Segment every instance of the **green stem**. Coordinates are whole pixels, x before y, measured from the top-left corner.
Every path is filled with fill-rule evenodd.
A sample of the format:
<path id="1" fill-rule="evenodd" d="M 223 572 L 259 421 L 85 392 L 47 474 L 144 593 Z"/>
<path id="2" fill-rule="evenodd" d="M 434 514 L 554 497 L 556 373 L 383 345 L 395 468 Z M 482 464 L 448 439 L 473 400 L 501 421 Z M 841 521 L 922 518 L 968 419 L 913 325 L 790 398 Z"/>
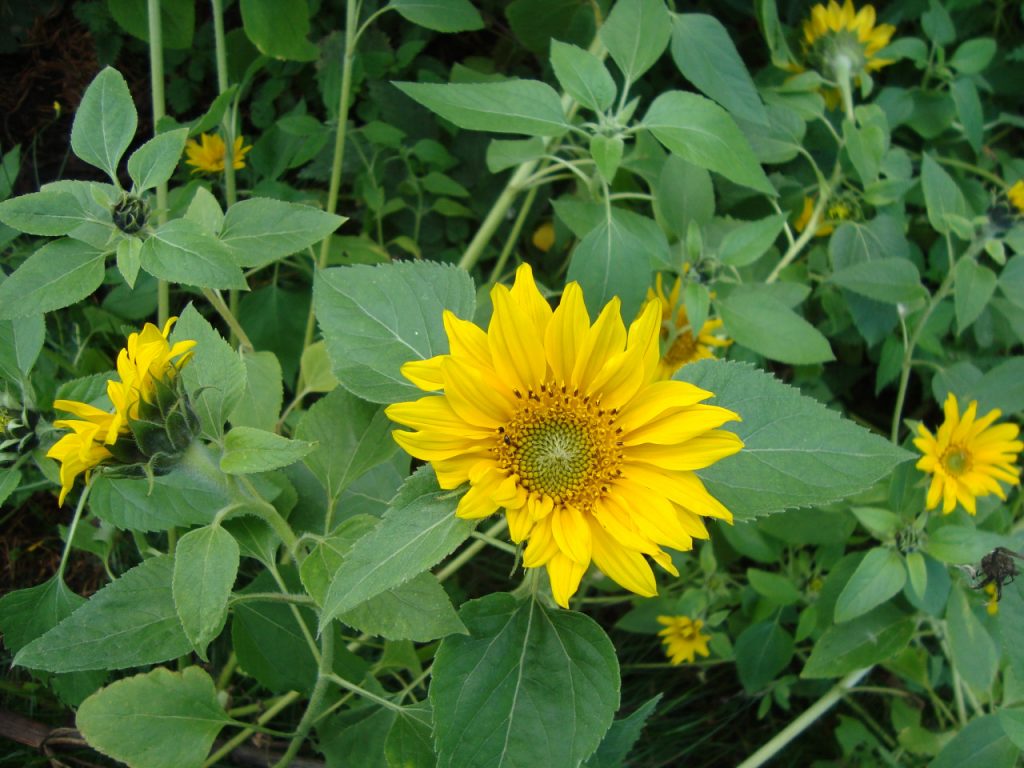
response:
<path id="1" fill-rule="evenodd" d="M 832 707 L 872 669 L 871 667 L 849 673 L 816 702 L 749 757 L 737 766 L 737 768 L 758 768 L 773 758 L 828 711 Z"/>
<path id="2" fill-rule="evenodd" d="M 163 64 L 162 25 L 159 0 L 147 0 L 149 44 L 151 76 L 151 92 L 154 133 L 159 122 L 165 115 L 164 70 Z M 170 315 L 169 284 L 161 278 L 158 282 L 158 326 L 162 328 Z M 168 184 L 164 182 L 156 187 L 156 202 L 158 223 L 162 225 L 167 222 L 168 196 Z"/>
<path id="3" fill-rule="evenodd" d="M 818 198 L 809 220 L 798 238 L 792 243 L 764 282 L 768 284 L 775 282 L 779 277 L 782 271 L 797 258 L 808 243 L 815 236 L 819 222 L 831 196 L 832 188 L 837 180 L 839 171 L 838 165 L 833 175 L 833 180 L 827 185 L 823 184 L 819 185 Z"/>
<path id="4" fill-rule="evenodd" d="M 324 698 L 328 688 L 328 683 L 334 678 L 333 671 L 334 649 L 334 634 L 333 627 L 329 627 L 321 634 L 321 650 L 318 668 L 318 677 L 308 704 L 292 739 L 285 753 L 273 768 L 284 768 L 289 765 L 305 740 L 322 707 Z"/>
<path id="5" fill-rule="evenodd" d="M 256 593 L 246 593 L 236 594 L 231 597 L 230 606 L 245 602 L 259 601 L 266 602 L 279 602 L 290 603 L 300 605 L 315 605 L 315 600 L 308 595 L 300 594 L 273 592 L 260 592 Z"/>
<path id="6" fill-rule="evenodd" d="M 492 286 L 497 282 L 500 277 L 520 235 L 523 226 L 538 192 L 539 187 L 534 187 L 529 190 L 502 251 L 492 271 L 488 284 Z"/>
<path id="7" fill-rule="evenodd" d="M 236 312 L 224 302 L 223 298 L 218 291 L 204 287 L 202 291 L 204 296 L 218 313 L 228 326 L 233 336 L 245 350 L 250 352 L 254 350 L 254 346 L 237 318 Z M 237 305 L 237 293 L 235 293 L 235 302 Z"/>
<path id="8" fill-rule="evenodd" d="M 62 581 L 69 557 L 72 546 L 72 542 L 92 485 L 87 483 L 85 486 L 76 506 L 75 511 L 67 532 L 67 538 L 58 569 L 57 574 L 58 579 Z"/>
<path id="9" fill-rule="evenodd" d="M 261 728 L 251 727 L 244 729 L 229 740 L 219 749 L 209 756 L 203 764 L 202 768 L 212 768 L 250 737 Z M 301 697 L 301 694 L 295 691 L 290 691 L 277 699 L 256 721 L 257 726 L 261 726 L 272 719 L 282 710 Z"/>
<path id="10" fill-rule="evenodd" d="M 451 577 L 477 553 L 487 546 L 486 538 L 493 537 L 507 526 L 506 520 L 502 517 L 499 521 L 485 531 L 483 535 L 485 539 L 478 539 L 468 546 L 456 557 L 436 574 L 438 581 L 442 582 Z"/>
<path id="11" fill-rule="evenodd" d="M 379 696 L 341 677 L 333 674 L 329 676 L 330 681 L 343 688 L 384 707 L 396 711 L 401 711 L 402 707 L 389 700 Z"/>
<path id="12" fill-rule="evenodd" d="M 853 107 L 851 73 L 851 64 L 848 58 L 844 55 L 839 55 L 833 65 L 835 70 L 836 77 L 841 96 L 845 114 L 848 120 L 855 125 L 856 121 Z"/>
<path id="13" fill-rule="evenodd" d="M 258 491 L 247 477 L 241 476 L 236 478 L 251 496 L 251 501 L 256 509 L 260 510 L 259 516 L 269 524 L 284 544 L 289 554 L 294 556 L 297 543 L 297 537 L 287 522 L 272 504 L 263 499 Z"/>

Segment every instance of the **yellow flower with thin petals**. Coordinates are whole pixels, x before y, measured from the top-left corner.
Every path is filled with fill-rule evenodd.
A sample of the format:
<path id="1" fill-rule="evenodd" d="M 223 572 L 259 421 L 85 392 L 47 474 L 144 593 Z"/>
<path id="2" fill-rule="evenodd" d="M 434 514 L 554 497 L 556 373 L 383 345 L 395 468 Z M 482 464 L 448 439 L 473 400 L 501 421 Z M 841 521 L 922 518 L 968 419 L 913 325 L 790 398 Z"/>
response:
<path id="1" fill-rule="evenodd" d="M 211 173 L 223 172 L 225 168 L 226 145 L 221 135 L 201 133 L 199 142 L 192 138 L 186 142 L 187 165 L 194 166 L 192 173 L 206 172 Z M 234 139 L 233 146 L 233 168 L 239 170 L 245 167 L 244 156 L 251 150 L 252 146 L 243 146 L 243 137 L 239 136 Z"/>
<path id="2" fill-rule="evenodd" d="M 656 276 L 655 290 L 648 288 L 647 300 L 657 300 L 661 309 L 661 327 L 660 336 L 663 352 L 659 362 L 659 378 L 668 379 L 685 364 L 703 359 L 715 358 L 715 348 L 724 348 L 732 345 L 732 341 L 720 334 L 724 322 L 718 318 L 705 320 L 695 339 L 684 304 L 680 299 L 682 281 L 677 277 L 669 294 L 665 295 L 661 273 Z"/>
<path id="3" fill-rule="evenodd" d="M 740 417 L 725 408 L 701 404 L 713 394 L 685 382 L 659 380 L 659 301 L 651 301 L 627 330 L 621 318 L 619 299 L 612 299 L 592 324 L 578 283 L 570 283 L 553 311 L 537 288 L 529 265 L 522 265 L 511 289 L 499 284 L 491 290 L 493 312 L 487 331 L 446 311 L 443 318 L 451 352 L 402 366 L 402 374 L 422 390 L 437 393 L 386 408 L 390 419 L 415 431 L 395 430 L 394 438 L 408 453 L 433 465 L 441 488 L 453 489 L 469 482 L 455 513 L 462 519 L 480 519 L 504 508 L 512 541 L 525 543 L 523 566 L 547 569 L 556 603 L 566 608 L 591 563 L 623 587 L 642 596 L 653 596 L 658 591 L 648 557 L 673 575 L 679 575 L 664 547 L 691 550 L 693 539 L 709 537 L 702 516 L 731 520 L 731 513 L 707 491 L 695 472 L 742 449 L 742 441 L 734 434 L 718 427 Z"/>
<path id="4" fill-rule="evenodd" d="M 80 419 L 64 419 L 53 422 L 56 428 L 72 430 L 50 448 L 46 456 L 61 462 L 60 474 L 61 488 L 58 505 L 63 505 L 67 494 L 73 486 L 76 478 L 84 472 L 88 483 L 89 474 L 94 467 L 113 455 L 105 446 L 115 416 L 88 404 L 70 400 L 58 400 L 53 404 L 56 409 L 74 414 Z"/>
<path id="5" fill-rule="evenodd" d="M 696 653 L 704 657 L 709 656 L 708 642 L 711 637 L 702 633 L 703 623 L 700 619 L 693 620 L 688 617 L 680 615 L 678 616 L 658 616 L 657 621 L 666 627 L 658 633 L 665 647 L 665 652 L 673 665 L 678 665 L 684 662 L 694 662 Z"/>
<path id="6" fill-rule="evenodd" d="M 935 509 L 941 500 L 944 515 L 951 513 L 959 502 L 970 515 L 976 514 L 976 498 L 994 494 L 1005 501 L 1006 495 L 1000 482 L 1016 485 L 1020 482 L 1020 469 L 1015 463 L 1024 444 L 1018 440 L 1019 426 L 1009 423 L 993 425 L 1002 413 L 996 408 L 981 418 L 977 418 L 977 401 L 972 401 L 962 416 L 955 396 L 950 392 L 944 404 L 945 420 L 934 435 L 922 424 L 918 426 L 918 435 L 913 444 L 924 454 L 915 467 L 932 476 L 927 496 L 926 509 Z"/>
<path id="7" fill-rule="evenodd" d="M 1007 193 L 1010 201 L 1017 210 L 1019 214 L 1024 215 L 1024 179 L 1021 179 L 1011 186 Z"/>
<path id="8" fill-rule="evenodd" d="M 997 615 L 999 610 L 998 593 L 998 589 L 995 583 L 989 583 L 984 588 L 985 593 L 987 594 L 989 598 L 986 604 L 986 610 L 989 615 Z"/>

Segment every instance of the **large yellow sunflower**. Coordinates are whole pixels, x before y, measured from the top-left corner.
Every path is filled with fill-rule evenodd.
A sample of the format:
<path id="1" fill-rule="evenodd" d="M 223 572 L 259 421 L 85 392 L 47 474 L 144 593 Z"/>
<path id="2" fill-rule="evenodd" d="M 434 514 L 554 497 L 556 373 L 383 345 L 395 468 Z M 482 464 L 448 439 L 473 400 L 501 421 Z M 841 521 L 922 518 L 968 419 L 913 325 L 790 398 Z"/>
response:
<path id="1" fill-rule="evenodd" d="M 918 426 L 918 435 L 913 444 L 924 454 L 915 467 L 932 476 L 925 504 L 929 510 L 936 508 L 941 500 L 944 514 L 950 514 L 959 502 L 970 515 L 976 514 L 976 499 L 993 493 L 1005 501 L 1006 495 L 999 481 L 1018 486 L 1021 470 L 1015 463 L 1024 443 L 1018 440 L 1019 426 L 1009 423 L 993 425 L 1002 413 L 996 408 L 981 418 L 977 418 L 977 401 L 972 401 L 962 416 L 955 396 L 950 392 L 944 404 L 945 420 L 934 435 L 922 424 Z"/>
<path id="2" fill-rule="evenodd" d="M 702 633 L 703 623 L 700 619 L 693 620 L 686 616 L 658 616 L 657 621 L 666 627 L 658 632 L 665 647 L 665 652 L 673 665 L 678 665 L 684 662 L 694 662 L 696 653 L 704 657 L 709 656 L 708 642 L 711 637 Z"/>
<path id="3" fill-rule="evenodd" d="M 390 419 L 415 431 L 396 430 L 393 436 L 410 455 L 433 463 L 441 488 L 453 489 L 469 482 L 455 514 L 466 519 L 483 518 L 504 507 L 512 541 L 527 542 L 522 560 L 526 568 L 546 567 L 556 602 L 566 608 L 591 562 L 623 587 L 643 596 L 656 595 L 656 583 L 647 556 L 673 575 L 678 574 L 663 546 L 688 551 L 694 538 L 708 537 L 702 516 L 731 520 L 730 512 L 709 494 L 694 472 L 742 449 L 737 435 L 717 428 L 739 416 L 724 408 L 700 404 L 712 394 L 685 382 L 659 380 L 659 301 L 650 301 L 628 331 L 621 320 L 619 299 L 612 299 L 592 325 L 578 283 L 569 283 L 554 311 L 536 288 L 529 265 L 522 265 L 511 290 L 500 284 L 492 288 L 493 315 L 486 331 L 446 311 L 443 316 L 451 353 L 404 365 L 401 372 L 421 389 L 439 393 L 387 407 Z"/>
<path id="4" fill-rule="evenodd" d="M 817 54 L 826 60 L 829 56 L 842 55 L 849 57 L 850 71 L 854 75 L 861 71 L 875 71 L 892 63 L 892 60 L 880 58 L 876 54 L 887 46 L 896 29 L 893 25 L 885 24 L 876 25 L 876 8 L 872 5 L 866 5 L 857 12 L 851 0 L 846 0 L 842 6 L 833 0 L 826 6 L 820 3 L 812 8 L 810 17 L 803 24 L 804 42 L 812 57 Z"/>
<path id="5" fill-rule="evenodd" d="M 657 300 L 661 309 L 661 329 L 662 355 L 659 361 L 659 378 L 668 379 L 680 368 L 687 363 L 715 357 L 715 349 L 729 347 L 733 342 L 721 333 L 723 322 L 720 318 L 706 320 L 695 336 L 686 311 L 685 304 L 680 301 L 681 279 L 677 277 L 669 294 L 665 295 L 661 273 L 656 276 L 655 290 L 648 288 L 647 298 Z"/>
<path id="6" fill-rule="evenodd" d="M 199 141 L 190 138 L 186 144 L 187 164 L 193 166 L 192 174 L 201 172 L 214 173 L 223 172 L 225 168 L 226 152 L 226 143 L 219 134 L 210 134 L 202 133 Z M 233 140 L 232 165 L 234 169 L 239 170 L 245 167 L 244 156 L 251 150 L 252 146 L 243 146 L 243 136 L 238 136 Z"/>

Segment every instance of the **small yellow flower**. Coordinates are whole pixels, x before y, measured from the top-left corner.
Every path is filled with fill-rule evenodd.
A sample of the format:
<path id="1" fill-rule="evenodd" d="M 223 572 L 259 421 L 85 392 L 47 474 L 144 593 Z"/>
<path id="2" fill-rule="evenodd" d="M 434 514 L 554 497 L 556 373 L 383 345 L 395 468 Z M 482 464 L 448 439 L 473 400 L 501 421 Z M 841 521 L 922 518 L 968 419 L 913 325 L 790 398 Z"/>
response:
<path id="1" fill-rule="evenodd" d="M 61 462 L 60 474 L 61 488 L 58 505 L 62 505 L 79 474 L 85 473 L 87 482 L 92 469 L 112 455 L 103 443 L 113 443 L 117 434 L 115 430 L 114 440 L 107 440 L 115 415 L 87 404 L 75 401 L 57 400 L 54 404 L 55 409 L 71 413 L 81 418 L 54 421 L 54 427 L 72 430 L 51 447 L 46 456 Z"/>
<path id="2" fill-rule="evenodd" d="M 678 616 L 658 616 L 657 621 L 666 627 L 658 633 L 665 647 L 665 652 L 673 665 L 678 665 L 684 662 L 694 662 L 696 653 L 704 657 L 709 657 L 708 641 L 711 637 L 702 633 L 703 622 L 698 619 L 693 621 L 688 617 L 680 615 Z"/>
<path id="3" fill-rule="evenodd" d="M 794 223 L 794 228 L 799 232 L 803 232 L 808 225 L 813 214 L 815 204 L 812 198 L 805 196 L 802 210 L 799 216 Z M 823 237 L 832 233 L 835 230 L 832 224 L 824 220 L 819 223 L 815 232 L 815 237 Z"/>
<path id="4" fill-rule="evenodd" d="M 1020 215 L 1024 215 L 1024 179 L 1021 179 L 1011 186 L 1007 193 L 1010 201 L 1017 209 Z"/>
<path id="5" fill-rule="evenodd" d="M 682 284 L 681 279 L 677 277 L 669 294 L 665 295 L 661 273 L 656 276 L 655 290 L 648 288 L 647 300 L 657 300 L 661 308 L 662 322 L 660 336 L 663 352 L 659 362 L 659 378 L 668 379 L 680 368 L 687 363 L 715 357 L 715 348 L 725 348 L 733 342 L 719 333 L 724 323 L 720 318 L 705 320 L 695 339 L 684 304 L 680 299 Z"/>
<path id="6" fill-rule="evenodd" d="M 996 615 L 999 609 L 998 596 L 998 589 L 995 583 L 989 583 L 984 588 L 985 593 L 989 596 L 989 598 L 986 604 L 986 610 L 989 615 Z"/>
<path id="7" fill-rule="evenodd" d="M 186 146 L 187 164 L 194 166 L 192 173 L 206 172 L 211 173 L 223 172 L 225 168 L 226 145 L 221 135 L 202 133 L 198 142 L 193 139 L 187 141 Z M 233 143 L 233 168 L 239 170 L 245 167 L 244 156 L 251 150 L 252 146 L 243 146 L 243 136 L 237 136 Z"/>
<path id="8" fill-rule="evenodd" d="M 538 227 L 534 232 L 531 240 L 533 245 L 539 250 L 544 253 L 548 253 L 555 242 L 555 230 L 552 222 L 545 222 Z"/>
<path id="9" fill-rule="evenodd" d="M 830 0 L 828 6 L 817 4 L 811 10 L 811 15 L 803 24 L 804 42 L 807 49 L 812 52 L 825 46 L 819 53 L 827 62 L 829 58 L 841 55 L 848 56 L 852 75 L 862 71 L 875 71 L 892 63 L 892 60 L 878 58 L 877 53 L 888 45 L 892 36 L 896 31 L 894 26 L 887 24 L 875 25 L 876 9 L 870 3 L 857 11 L 851 0 L 846 0 L 841 7 L 835 0 Z"/>
<path id="10" fill-rule="evenodd" d="M 840 198 L 832 201 L 826 207 L 823 216 L 814 233 L 816 237 L 823 237 L 831 234 L 837 225 L 854 217 L 855 209 L 848 200 Z M 815 205 L 815 201 L 805 195 L 802 211 L 794 223 L 794 228 L 799 232 L 803 232 L 809 224 Z"/>
<path id="11" fill-rule="evenodd" d="M 959 502 L 970 515 L 976 514 L 976 499 L 993 493 L 1005 501 L 1006 495 L 999 481 L 1014 485 L 1019 485 L 1020 469 L 1015 463 L 1024 444 L 1018 440 L 1019 428 L 1016 424 L 1006 423 L 992 426 L 1002 413 L 996 408 L 980 419 L 976 418 L 977 402 L 973 400 L 961 417 L 955 396 L 950 392 L 944 404 L 945 420 L 934 436 L 923 424 L 918 426 L 918 435 L 913 444 L 924 454 L 915 467 L 932 476 L 925 504 L 929 510 L 937 508 L 941 499 L 944 514 L 950 514 Z"/>
<path id="12" fill-rule="evenodd" d="M 659 303 L 651 300 L 627 330 L 620 315 L 620 301 L 615 297 L 592 324 L 578 283 L 569 283 L 554 311 L 537 289 L 529 265 L 519 266 L 513 288 L 498 284 L 491 291 L 493 311 L 487 331 L 446 311 L 443 316 L 451 352 L 402 366 L 402 374 L 430 396 L 389 406 L 385 412 L 395 422 L 416 431 L 395 430 L 394 438 L 412 456 L 432 463 L 442 489 L 470 485 L 457 504 L 457 517 L 478 520 L 504 508 L 512 541 L 527 541 L 523 556 L 524 568 L 546 567 L 555 601 L 565 608 L 591 563 L 623 587 L 645 597 L 658 591 L 648 557 L 674 576 L 679 574 L 663 546 L 689 551 L 694 538 L 709 538 L 702 517 L 731 520 L 731 513 L 706 490 L 696 471 L 742 449 L 740 437 L 718 427 L 740 417 L 725 408 L 700 404 L 713 394 L 685 382 L 658 380 Z"/>

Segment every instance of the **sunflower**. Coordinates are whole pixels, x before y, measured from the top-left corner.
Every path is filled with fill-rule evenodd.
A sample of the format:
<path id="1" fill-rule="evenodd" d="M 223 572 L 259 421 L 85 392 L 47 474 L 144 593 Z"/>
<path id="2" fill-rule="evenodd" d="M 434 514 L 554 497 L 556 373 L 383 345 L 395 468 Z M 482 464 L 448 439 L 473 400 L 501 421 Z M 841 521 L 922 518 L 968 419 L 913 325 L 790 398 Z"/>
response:
<path id="1" fill-rule="evenodd" d="M 703 359 L 714 358 L 716 349 L 730 346 L 733 341 L 718 333 L 722 329 L 723 321 L 718 318 L 705 320 L 695 339 L 684 304 L 680 301 L 681 279 L 677 277 L 669 294 L 665 295 L 661 273 L 656 276 L 655 290 L 648 288 L 647 299 L 657 301 L 661 309 L 661 327 L 660 336 L 663 352 L 659 365 L 659 378 L 668 379 L 685 364 Z"/>
<path id="2" fill-rule="evenodd" d="M 58 505 L 62 504 L 79 474 L 85 473 L 87 483 L 91 470 L 114 455 L 108 446 L 114 446 L 120 438 L 131 433 L 129 421 L 138 418 L 140 403 L 153 401 L 154 394 L 159 383 L 173 380 L 182 366 L 189 360 L 196 342 L 188 340 L 169 346 L 167 337 L 177 318 L 170 318 L 162 331 L 148 322 L 140 333 L 132 333 L 118 356 L 117 365 L 120 380 L 107 380 L 107 394 L 115 409 L 112 413 L 83 402 L 68 400 L 55 400 L 54 409 L 74 414 L 79 419 L 62 419 L 54 422 L 54 427 L 71 430 L 49 449 L 47 456 L 61 462 L 60 474 L 61 488 Z"/>
<path id="3" fill-rule="evenodd" d="M 483 519 L 503 507 L 513 542 L 526 542 L 522 564 L 527 568 L 546 567 L 555 601 L 565 608 L 591 563 L 623 587 L 645 597 L 658 591 L 647 556 L 672 575 L 679 575 L 663 545 L 680 550 L 692 549 L 692 540 L 709 536 L 701 516 L 731 520 L 730 512 L 709 494 L 694 472 L 742 449 L 739 437 L 717 427 L 740 417 L 725 408 L 700 404 L 713 394 L 685 382 L 659 380 L 659 301 L 650 301 L 628 331 L 621 320 L 619 299 L 613 298 L 592 325 L 578 283 L 568 284 L 555 311 L 540 295 L 528 265 L 522 265 L 511 289 L 499 284 L 491 290 L 493 312 L 487 331 L 446 311 L 443 316 L 451 353 L 405 364 L 401 373 L 422 390 L 439 393 L 387 407 L 390 419 L 415 431 L 395 430 L 394 439 L 412 456 L 432 463 L 442 489 L 470 485 L 457 504 L 458 518 Z"/>
<path id="4" fill-rule="evenodd" d="M 998 588 L 995 583 L 989 583 L 984 587 L 984 591 L 988 597 L 986 604 L 986 610 L 988 614 L 993 616 L 998 614 L 999 608 L 999 599 Z"/>
<path id="5" fill-rule="evenodd" d="M 221 135 L 201 133 L 200 142 L 193 139 L 187 141 L 186 146 L 187 164 L 193 166 L 192 173 L 206 172 L 215 173 L 223 172 L 225 168 L 226 145 Z M 234 169 L 239 170 L 245 167 L 244 156 L 251 150 L 252 146 L 243 146 L 243 136 L 237 136 L 233 143 L 232 164 Z"/>
<path id="6" fill-rule="evenodd" d="M 680 615 L 678 616 L 658 616 L 657 621 L 666 627 L 657 633 L 662 637 L 662 642 L 665 646 L 665 652 L 673 665 L 678 665 L 684 662 L 694 662 L 696 653 L 704 657 L 710 656 L 707 644 L 711 637 L 702 633 L 703 624 L 702 620 L 692 620 L 688 617 Z"/>
<path id="7" fill-rule="evenodd" d="M 827 76 L 834 77 L 837 58 L 845 55 L 850 73 L 871 72 L 891 64 L 892 60 L 880 58 L 876 54 L 888 45 L 895 30 L 894 25 L 884 24 L 876 25 L 876 9 L 870 3 L 857 11 L 850 0 L 846 0 L 841 7 L 835 0 L 830 0 L 828 6 L 817 4 L 811 10 L 811 16 L 803 23 L 804 43 L 810 59 L 825 64 Z"/>
<path id="8" fill-rule="evenodd" d="M 824 214 L 814 233 L 816 237 L 823 237 L 832 233 L 837 225 L 854 217 L 856 212 L 854 206 L 846 199 L 840 198 L 829 203 L 825 210 Z M 799 232 L 803 232 L 809 223 L 816 203 L 812 198 L 805 196 L 802 211 L 794 223 L 794 228 Z"/>
<path id="9" fill-rule="evenodd" d="M 925 504 L 929 510 L 936 508 L 941 498 L 945 515 L 951 513 L 959 502 L 970 515 L 976 514 L 976 498 L 994 493 L 1005 501 L 1006 495 L 999 482 L 1019 485 L 1020 469 L 1015 463 L 1024 443 L 1018 440 L 1019 428 L 1016 424 L 993 424 L 1002 413 L 996 408 L 981 418 L 976 418 L 977 402 L 973 400 L 961 417 L 955 396 L 950 392 L 944 404 L 945 420 L 934 435 L 922 424 L 918 426 L 918 435 L 913 444 L 924 454 L 915 467 L 932 476 Z"/>
<path id="10" fill-rule="evenodd" d="M 1020 179 L 1011 186 L 1007 193 L 1010 201 L 1020 215 L 1024 215 L 1024 179 Z"/>

